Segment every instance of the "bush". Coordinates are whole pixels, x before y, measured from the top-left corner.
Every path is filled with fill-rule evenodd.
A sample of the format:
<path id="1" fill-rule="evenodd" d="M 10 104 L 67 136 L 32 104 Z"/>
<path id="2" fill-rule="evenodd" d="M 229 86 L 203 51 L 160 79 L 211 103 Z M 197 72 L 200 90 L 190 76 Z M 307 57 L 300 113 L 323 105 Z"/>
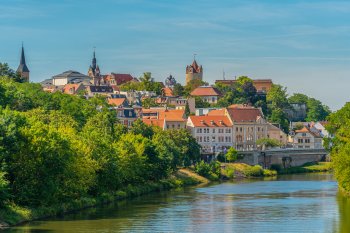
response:
<path id="1" fill-rule="evenodd" d="M 264 175 L 264 171 L 262 167 L 260 165 L 257 165 L 250 167 L 245 170 L 244 171 L 244 175 L 250 177 L 257 177 L 262 176 Z"/>
<path id="2" fill-rule="evenodd" d="M 195 168 L 195 172 L 200 175 L 206 177 L 208 177 L 211 169 L 210 165 L 206 163 L 203 160 L 201 161 L 200 162 L 196 164 Z"/>
<path id="3" fill-rule="evenodd" d="M 222 153 L 221 153 L 217 156 L 216 160 L 217 158 L 217 161 L 222 162 L 226 162 L 225 159 L 225 155 Z"/>
<path id="4" fill-rule="evenodd" d="M 214 163 L 214 161 L 209 164 L 205 163 L 204 161 L 200 161 L 195 167 L 195 172 L 200 175 L 205 177 L 211 180 L 218 180 L 220 176 L 220 172 L 221 168 L 220 162 L 216 161 Z"/>
<path id="5" fill-rule="evenodd" d="M 273 170 L 265 169 L 263 171 L 263 176 L 276 176 L 277 175 L 277 171 Z"/>
<path id="6" fill-rule="evenodd" d="M 236 161 L 238 158 L 238 153 L 236 149 L 232 147 L 229 147 L 231 148 L 227 151 L 226 156 L 227 161 L 232 162 Z"/>
<path id="7" fill-rule="evenodd" d="M 227 168 L 223 170 L 223 173 L 226 177 L 231 179 L 234 178 L 235 170 L 235 169 L 231 167 L 227 167 Z"/>

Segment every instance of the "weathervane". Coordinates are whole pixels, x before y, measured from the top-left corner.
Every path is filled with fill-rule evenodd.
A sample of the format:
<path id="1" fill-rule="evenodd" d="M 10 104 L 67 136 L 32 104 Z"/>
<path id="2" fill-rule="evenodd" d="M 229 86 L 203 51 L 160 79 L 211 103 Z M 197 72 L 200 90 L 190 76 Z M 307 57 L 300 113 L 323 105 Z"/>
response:
<path id="1" fill-rule="evenodd" d="M 193 55 L 195 61 L 195 59 L 197 54 L 195 53 Z"/>

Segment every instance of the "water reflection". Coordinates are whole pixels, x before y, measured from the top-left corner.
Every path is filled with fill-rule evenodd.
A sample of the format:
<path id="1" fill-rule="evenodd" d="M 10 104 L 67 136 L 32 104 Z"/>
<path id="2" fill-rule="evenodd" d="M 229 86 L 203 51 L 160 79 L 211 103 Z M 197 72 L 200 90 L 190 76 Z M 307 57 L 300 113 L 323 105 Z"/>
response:
<path id="1" fill-rule="evenodd" d="M 338 194 L 337 198 L 339 211 L 340 218 L 339 222 L 340 222 L 338 230 L 339 233 L 349 233 L 350 231 L 350 200 L 349 198 L 345 198 L 343 195 L 339 194 Z"/>
<path id="2" fill-rule="evenodd" d="M 44 221 L 38 221 L 7 230 L 6 232 L 342 232 L 350 232 L 350 200 L 346 199 L 337 193 L 337 186 L 331 175 L 323 174 L 299 175 L 285 176 L 270 180 L 244 180 L 237 182 L 226 182 L 205 187 L 191 188 L 159 194 L 153 194 L 140 198 L 88 210 L 58 218 L 49 219 Z"/>

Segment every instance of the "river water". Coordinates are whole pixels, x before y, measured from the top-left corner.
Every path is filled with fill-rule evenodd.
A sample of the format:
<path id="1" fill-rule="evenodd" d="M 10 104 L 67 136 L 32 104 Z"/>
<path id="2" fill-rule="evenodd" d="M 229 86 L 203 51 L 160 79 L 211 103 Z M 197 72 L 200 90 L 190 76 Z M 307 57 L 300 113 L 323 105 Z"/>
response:
<path id="1" fill-rule="evenodd" d="M 300 175 L 281 176 L 273 179 L 246 180 L 242 181 L 218 183 L 203 187 L 195 187 L 148 195 L 134 199 L 120 202 L 115 204 L 84 210 L 74 214 L 33 222 L 6 230 L 5 232 L 70 232 L 74 233 L 85 232 L 208 232 L 246 232 L 250 233 L 259 232 L 337 232 L 345 233 L 350 231 L 350 201 L 341 196 L 337 191 L 337 185 L 331 174 L 304 174 Z"/>

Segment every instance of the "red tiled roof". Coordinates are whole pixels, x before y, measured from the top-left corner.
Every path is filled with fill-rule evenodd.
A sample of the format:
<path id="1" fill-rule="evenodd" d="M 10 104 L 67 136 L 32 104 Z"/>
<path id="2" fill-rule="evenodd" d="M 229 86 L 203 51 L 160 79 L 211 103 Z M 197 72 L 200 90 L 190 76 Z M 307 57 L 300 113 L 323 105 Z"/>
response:
<path id="1" fill-rule="evenodd" d="M 108 101 L 109 104 L 111 105 L 120 106 L 124 104 L 122 103 L 124 103 L 126 99 L 124 98 L 109 98 Z"/>
<path id="2" fill-rule="evenodd" d="M 263 115 L 260 109 L 254 107 L 239 105 L 232 105 L 227 108 L 228 115 L 229 114 L 231 119 L 236 122 L 256 122 L 259 117 L 263 117 Z"/>
<path id="3" fill-rule="evenodd" d="M 218 109 L 210 111 L 207 115 L 212 116 L 224 116 L 225 114 L 225 109 Z"/>
<path id="4" fill-rule="evenodd" d="M 108 78 L 106 79 L 114 79 L 116 81 L 116 85 L 121 85 L 128 82 L 133 80 L 134 78 L 129 74 L 123 74 L 112 73 L 106 77 Z"/>
<path id="5" fill-rule="evenodd" d="M 190 95 L 193 96 L 217 96 L 221 95 L 220 93 L 217 89 L 210 86 L 200 86 L 202 87 L 198 87 L 192 91 Z"/>
<path id="6" fill-rule="evenodd" d="M 115 85 L 111 85 L 111 86 L 113 89 L 113 91 L 120 92 L 120 88 L 119 87 Z"/>
<path id="7" fill-rule="evenodd" d="M 157 126 L 163 128 L 164 126 L 164 119 L 142 119 L 143 123 L 144 123 L 151 126 Z"/>
<path id="8" fill-rule="evenodd" d="M 185 121 L 185 110 L 179 109 L 175 109 L 177 110 L 170 109 L 172 110 L 168 110 L 160 112 L 159 113 L 159 119 L 165 119 L 167 121 Z"/>
<path id="9" fill-rule="evenodd" d="M 297 133 L 309 133 L 310 132 L 308 128 L 304 126 L 302 129 L 294 131 Z"/>
<path id="10" fill-rule="evenodd" d="M 309 129 L 308 127 L 304 126 L 302 129 L 294 131 L 296 132 L 294 133 L 309 133 L 313 135 L 315 137 L 321 137 L 319 133 L 314 132 Z"/>
<path id="11" fill-rule="evenodd" d="M 63 88 L 63 93 L 68 94 L 75 94 L 75 93 L 78 89 L 81 84 L 66 84 Z M 70 92 L 70 89 L 73 88 L 73 93 Z"/>
<path id="12" fill-rule="evenodd" d="M 228 117 L 224 116 L 190 116 L 189 118 L 195 127 L 231 127 L 232 125 Z"/>
<path id="13" fill-rule="evenodd" d="M 167 87 L 166 87 L 162 89 L 164 94 L 164 96 L 169 97 L 175 96 L 173 94 L 173 90 L 171 88 Z"/>

